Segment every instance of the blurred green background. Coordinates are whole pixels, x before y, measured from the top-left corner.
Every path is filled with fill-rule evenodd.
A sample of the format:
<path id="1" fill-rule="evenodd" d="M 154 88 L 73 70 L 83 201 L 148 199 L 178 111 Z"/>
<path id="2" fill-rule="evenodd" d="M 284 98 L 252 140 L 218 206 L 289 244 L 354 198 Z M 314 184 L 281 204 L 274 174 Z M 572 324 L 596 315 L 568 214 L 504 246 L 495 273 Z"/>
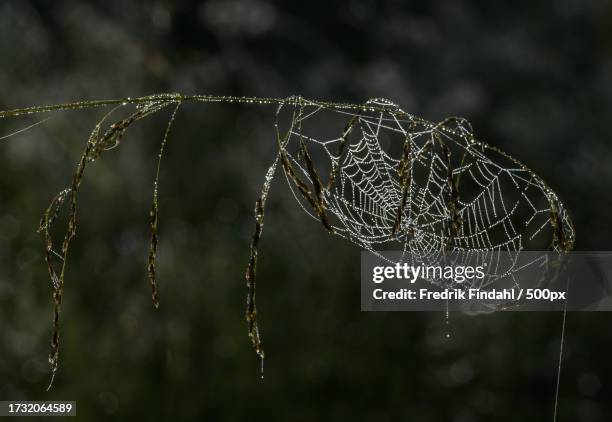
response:
<path id="1" fill-rule="evenodd" d="M 42 255 L 42 240 L 35 232 L 41 213 L 55 193 L 67 185 L 90 131 L 104 110 L 57 112 L 41 126 L 0 142 L 0 400 L 77 400 L 78 419 L 167 420 L 294 420 L 528 421 L 552 420 L 561 315 L 533 313 L 498 314 L 475 317 L 451 315 L 449 328 L 440 313 L 361 313 L 359 301 L 359 251 L 352 244 L 328 234 L 300 210 L 281 176 L 273 184 L 260 253 L 258 302 L 260 325 L 267 356 L 263 382 L 246 333 L 244 272 L 253 222 L 251 212 L 266 170 L 274 155 L 273 107 L 193 104 L 182 107 L 171 135 L 161 175 L 159 272 L 160 310 L 152 309 L 146 271 L 148 220 L 155 160 L 168 112 L 140 122 L 128 132 L 123 144 L 90 167 L 80 192 L 79 229 L 71 249 L 65 292 L 60 370 L 53 390 L 46 394 L 51 323 L 51 290 Z M 609 117 L 612 113 L 612 8 L 608 2 L 560 0 L 549 2 L 403 2 L 399 1 L 273 2 L 258 0 L 147 2 L 58 0 L 53 2 L 8 0 L 0 3 L 0 109 L 83 99 L 113 98 L 167 92 L 273 96 L 300 94 L 308 98 L 361 102 L 371 97 L 388 97 L 407 111 L 435 122 L 449 115 L 463 115 L 473 123 L 477 137 L 503 149 L 531 167 L 555 189 L 570 210 L 576 226 L 578 250 L 609 250 L 612 171 Z M 568 315 L 559 409 L 559 421 L 609 421 L 612 415 L 612 316 L 606 313 L 573 313 Z M 0 120 L 0 136 L 40 120 L 42 116 Z"/>

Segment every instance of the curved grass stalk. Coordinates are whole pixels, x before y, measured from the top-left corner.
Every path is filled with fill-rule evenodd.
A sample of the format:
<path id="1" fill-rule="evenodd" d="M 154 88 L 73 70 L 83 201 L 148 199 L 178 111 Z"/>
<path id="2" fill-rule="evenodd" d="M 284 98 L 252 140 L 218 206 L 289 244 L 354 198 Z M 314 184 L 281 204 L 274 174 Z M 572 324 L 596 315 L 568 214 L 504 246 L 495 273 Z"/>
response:
<path id="1" fill-rule="evenodd" d="M 51 378 L 48 390 L 53 385 L 59 362 L 60 317 L 69 246 L 77 231 L 77 194 L 87 167 L 105 152 L 119 146 L 126 132 L 134 123 L 171 105 L 175 105 L 167 124 L 159 151 L 155 174 L 150 219 L 151 235 L 147 268 L 154 308 L 159 307 L 156 264 L 158 240 L 158 189 L 161 163 L 171 128 L 181 104 L 191 102 L 277 106 L 276 137 L 278 149 L 276 156 L 268 171 L 255 207 L 255 231 L 251 241 L 250 256 L 246 272 L 247 290 L 247 302 L 246 317 L 249 337 L 263 367 L 264 352 L 257 323 L 257 310 L 255 300 L 257 255 L 264 222 L 264 209 L 270 186 L 279 162 L 290 180 L 318 216 L 322 224 L 332 234 L 334 230 L 327 217 L 324 195 L 332 189 L 338 176 L 339 164 L 349 135 L 363 112 L 379 111 L 388 113 L 394 117 L 405 117 L 431 131 L 443 149 L 447 169 L 446 182 L 451 193 L 448 207 L 450 218 L 449 230 L 453 238 L 457 235 L 461 222 L 458 215 L 459 191 L 459 176 L 455 179 L 450 159 L 450 153 L 442 140 L 442 136 L 455 135 L 468 140 L 471 148 L 488 149 L 494 151 L 527 171 L 546 191 L 550 203 L 552 225 L 554 230 L 553 249 L 570 250 L 574 240 L 572 227 L 561 216 L 562 205 L 545 182 L 519 161 L 495 147 L 476 140 L 471 132 L 450 126 L 449 119 L 437 124 L 407 114 L 391 103 L 369 102 L 362 104 L 309 100 L 296 96 L 286 98 L 203 95 L 184 95 L 175 93 L 118 99 L 83 101 L 37 106 L 0 111 L 0 118 L 5 118 L 69 110 L 82 110 L 114 106 L 94 127 L 72 177 L 72 183 L 53 198 L 41 219 L 38 231 L 43 234 L 45 246 L 45 258 L 53 292 L 53 333 L 50 352 Z M 301 109 L 306 105 L 341 111 L 352 117 L 343 131 L 326 187 L 321 181 L 301 133 Z M 297 174 L 289 159 L 285 146 L 290 132 L 281 137 L 278 126 L 278 112 L 284 105 L 293 105 L 300 110 L 299 114 L 294 116 L 292 125 L 300 135 L 298 159 L 303 160 L 313 191 Z M 419 154 L 434 142 L 433 138 L 418 151 L 412 151 L 411 139 L 407 136 L 398 170 L 402 196 L 394 220 L 392 231 L 395 236 L 401 228 L 410 191 L 412 162 L 419 158 Z M 66 230 L 60 250 L 56 250 L 51 230 L 65 204 L 69 204 Z M 118 120 L 103 131 L 105 123 L 117 109 L 123 106 L 130 106 L 136 108 L 128 117 Z M 39 122 L 1 138 L 1 140 L 43 123 Z"/>

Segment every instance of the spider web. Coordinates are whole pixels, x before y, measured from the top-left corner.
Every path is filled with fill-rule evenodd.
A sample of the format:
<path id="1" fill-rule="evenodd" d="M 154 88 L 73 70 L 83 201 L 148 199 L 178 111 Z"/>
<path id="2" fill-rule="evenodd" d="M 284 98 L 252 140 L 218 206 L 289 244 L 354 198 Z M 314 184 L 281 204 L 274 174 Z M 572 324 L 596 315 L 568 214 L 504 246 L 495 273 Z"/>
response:
<path id="1" fill-rule="evenodd" d="M 307 214 L 318 220 L 328 220 L 332 232 L 371 252 L 389 249 L 402 250 L 418 256 L 427 256 L 444 251 L 517 252 L 523 250 L 543 250 L 566 251 L 572 248 L 575 234 L 568 212 L 555 194 L 541 178 L 528 168 L 502 151 L 476 140 L 469 123 L 462 118 L 449 118 L 436 125 L 402 111 L 398 106 L 384 99 L 369 100 L 360 113 L 334 109 L 297 97 L 278 107 L 276 128 L 282 126 L 284 109 L 289 108 L 288 126 L 283 137 L 279 128 L 280 154 L 286 156 L 289 166 L 283 166 L 288 183 L 296 199 Z M 335 137 L 327 137 L 330 114 L 347 124 Z M 296 184 L 296 178 L 304 182 L 310 192 L 319 192 L 317 206 L 313 206 Z M 309 168 L 308 160 L 323 169 Z M 325 168 L 331 169 L 324 181 Z"/>
<path id="2" fill-rule="evenodd" d="M 255 267 L 266 199 L 279 162 L 296 201 L 311 218 L 319 220 L 327 231 L 343 237 L 389 263 L 438 264 L 451 258 L 452 265 L 486 265 L 486 279 L 460 284 L 442 278 L 427 280 L 441 287 L 484 288 L 509 279 L 511 288 L 520 289 L 519 277 L 526 268 L 537 266 L 540 272 L 536 279 L 539 286 L 549 283 L 559 275 L 560 264 L 551 265 L 547 254 L 525 261 L 518 253 L 525 250 L 566 252 L 573 248 L 575 233 L 568 212 L 551 188 L 529 168 L 502 151 L 475 139 L 471 126 L 464 118 L 450 117 L 439 123 L 432 123 L 404 112 L 396 104 L 384 99 L 371 99 L 359 109 L 334 107 L 297 97 L 291 97 L 278 106 L 275 125 L 278 153 L 266 176 L 261 195 L 256 204 L 256 228 L 251 247 L 251 259 L 247 268 L 249 334 L 261 354 L 255 307 Z M 519 305 L 519 303 L 484 305 L 486 311 Z M 399 259 L 391 258 L 383 251 L 402 251 Z"/>

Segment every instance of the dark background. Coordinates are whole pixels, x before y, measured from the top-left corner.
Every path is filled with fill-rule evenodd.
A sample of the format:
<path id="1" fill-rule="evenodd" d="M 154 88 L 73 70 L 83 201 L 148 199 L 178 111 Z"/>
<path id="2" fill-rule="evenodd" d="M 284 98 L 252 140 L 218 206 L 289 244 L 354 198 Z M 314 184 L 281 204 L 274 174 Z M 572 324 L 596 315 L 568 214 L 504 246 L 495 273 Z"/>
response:
<path id="1" fill-rule="evenodd" d="M 440 313 L 362 313 L 359 309 L 359 251 L 350 243 L 328 234 L 300 210 L 281 177 L 273 185 L 260 257 L 259 316 L 267 356 L 265 379 L 259 380 L 258 363 L 246 335 L 244 270 L 252 226 L 252 209 L 267 167 L 274 156 L 273 106 L 190 104 L 179 112 L 162 168 L 160 200 L 160 310 L 152 310 L 145 267 L 148 244 L 148 217 L 155 160 L 166 118 L 160 114 L 131 128 L 122 146 L 91 166 L 81 189 L 78 234 L 72 246 L 66 284 L 60 370 L 53 391 L 44 393 L 48 377 L 47 355 L 51 333 L 51 291 L 42 256 L 42 241 L 35 231 L 41 213 L 55 193 L 67 185 L 89 132 L 104 110 L 57 112 L 44 124 L 0 142 L 0 399 L 77 400 L 79 419 L 90 420 L 109 416 L 126 420 L 299 420 L 529 421 L 552 420 L 562 314 L 518 313 L 471 317 L 451 314 L 449 327 Z M 387 97 L 418 116 L 435 122 L 449 115 L 463 115 L 473 123 L 477 137 L 504 150 L 530 166 L 555 189 L 571 212 L 577 231 L 577 250 L 610 250 L 611 169 L 610 120 L 612 113 L 612 6 L 604 1 L 431 2 L 370 1 L 268 2 L 256 0 L 149 2 L 3 1 L 0 5 L 0 109 L 82 99 L 116 98 L 162 92 L 304 97 L 360 103 L 372 97 Z M 559 408 L 559 421 L 608 421 L 612 415 L 612 316 L 605 313 L 568 314 Z M 40 120 L 42 116 L 0 120 L 0 136 Z"/>

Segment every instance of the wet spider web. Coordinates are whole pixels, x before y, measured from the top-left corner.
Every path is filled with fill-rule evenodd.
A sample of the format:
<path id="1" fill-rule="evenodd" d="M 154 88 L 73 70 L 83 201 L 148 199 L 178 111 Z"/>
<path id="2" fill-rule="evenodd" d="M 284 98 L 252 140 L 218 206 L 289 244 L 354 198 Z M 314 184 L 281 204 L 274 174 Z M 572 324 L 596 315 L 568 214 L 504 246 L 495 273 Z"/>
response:
<path id="1" fill-rule="evenodd" d="M 295 96 L 279 106 L 276 116 L 276 135 L 279 153 L 267 173 L 260 200 L 256 207 L 257 216 L 262 214 L 270 184 L 280 163 L 295 199 L 306 213 L 323 224 L 327 231 L 347 239 L 362 248 L 376 254 L 382 250 L 402 250 L 417 258 L 434 256 L 443 251 L 484 252 L 543 250 L 567 251 L 572 248 L 575 234 L 569 215 L 555 193 L 531 170 L 503 152 L 475 139 L 470 124 L 462 118 L 449 118 L 436 125 L 402 111 L 397 105 L 382 99 L 370 100 L 359 113 L 335 109 Z M 330 117 L 345 123 L 334 133 L 328 129 Z"/>
<path id="2" fill-rule="evenodd" d="M 386 260 L 379 251 L 400 249 L 413 260 L 433 259 L 450 251 L 479 255 L 527 250 L 570 251 L 576 236 L 568 212 L 552 189 L 530 169 L 504 152 L 476 139 L 470 125 L 464 118 L 450 117 L 439 123 L 432 123 L 405 112 L 386 99 L 371 99 L 359 111 L 336 108 L 300 97 L 291 97 L 278 106 L 275 125 L 278 154 L 267 172 L 260 197 L 255 206 L 256 225 L 247 272 L 248 287 L 247 316 L 249 331 L 255 349 L 262 359 L 264 355 L 256 320 L 255 289 L 257 250 L 262 231 L 265 203 L 273 180 L 280 165 L 296 201 L 309 216 L 321 223 L 328 232 L 342 237 Z M 492 266 L 491 283 L 517 270 L 513 267 L 501 268 Z"/>
<path id="3" fill-rule="evenodd" d="M 393 103 L 379 99 L 369 101 L 365 106 L 384 107 L 384 111 L 361 112 L 357 114 L 337 110 L 331 111 L 347 121 L 345 128 L 334 137 L 321 137 L 307 126 L 318 127 L 317 115 L 331 112 L 328 108 L 299 98 L 293 108 L 289 127 L 279 141 L 281 161 L 285 157 L 284 172 L 296 199 L 310 216 L 323 222 L 327 229 L 367 250 L 376 251 L 390 246 L 418 254 L 425 254 L 442 250 L 520 251 L 526 248 L 538 249 L 569 250 L 573 242 L 574 232 L 568 213 L 553 191 L 532 171 L 500 151 L 477 141 L 468 122 L 460 118 L 450 118 L 438 124 L 433 124 L 405 113 Z M 331 170 L 324 181 L 315 166 L 321 158 L 314 156 L 314 149 L 327 160 L 327 165 Z M 311 194 L 310 201 L 295 181 L 299 177 L 306 183 Z M 277 128 L 280 120 L 281 107 L 277 116 Z"/>

